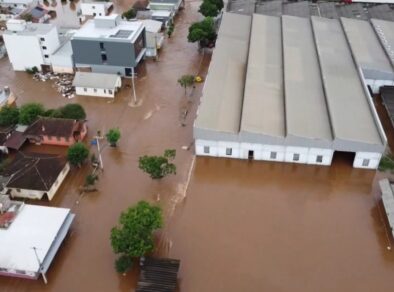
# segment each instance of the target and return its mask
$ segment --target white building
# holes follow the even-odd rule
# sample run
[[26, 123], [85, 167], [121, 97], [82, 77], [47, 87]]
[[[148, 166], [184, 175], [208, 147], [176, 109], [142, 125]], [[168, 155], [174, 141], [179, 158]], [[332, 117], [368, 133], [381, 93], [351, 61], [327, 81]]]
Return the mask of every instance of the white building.
[[72, 73], [74, 72], [74, 68], [73, 53], [70, 39], [68, 39], [62, 44], [60, 46], [57, 50], [50, 55], [50, 62], [52, 67], [52, 71], [56, 73]]
[[150, 19], [144, 19], [146, 20], [141, 20], [143, 23], [145, 27], [146, 33], [146, 56], [151, 57], [157, 57], [158, 53], [158, 50], [162, 47], [164, 40], [164, 36], [162, 32], [161, 34], [163, 23], [160, 21], [158, 21]]
[[4, 215], [8, 216], [12, 214], [15, 218], [5, 226], [0, 228], [0, 275], [32, 279], [37, 279], [41, 274], [45, 275], [56, 254], [67, 234], [74, 219], [75, 215], [70, 212], [70, 209], [29, 205], [18, 202], [11, 201], [11, 205], [0, 216]]
[[148, 8], [152, 10], [157, 10], [170, 11], [176, 13], [180, 8], [184, 1], [185, 0], [150, 0]]
[[24, 20], [12, 19], [7, 22], [7, 30], [2, 33], [10, 61], [15, 71], [24, 71], [30, 68], [36, 67], [40, 70], [44, 69], [46, 70], [50, 69], [50, 55], [60, 46], [58, 32], [56, 26], [51, 24], [31, 23], [26, 23]]
[[115, 98], [115, 94], [121, 87], [121, 76], [114, 74], [109, 74], [86, 72], [76, 72], [75, 77], [73, 81], [73, 85], [75, 88], [77, 95], [94, 96], [111, 98]]
[[52, 200], [61, 185], [66, 177], [70, 170], [69, 162], [57, 155], [30, 153], [26, 154], [19, 152], [15, 158], [3, 171], [3, 176], [7, 178], [4, 188], [5, 192], [13, 197], [35, 199], [42, 199], [46, 196], [48, 200]]
[[81, 11], [82, 15], [87, 16], [104, 16], [108, 15], [109, 9], [113, 6], [112, 2], [84, 2], [86, 3], [81, 3]]
[[[197, 155], [259, 160], [265, 160], [322, 165], [330, 165], [335, 151], [355, 153], [354, 167], [376, 169], [386, 146], [387, 140], [363, 78], [362, 70], [353, 59], [353, 54], [340, 21], [318, 17], [304, 18], [289, 16], [278, 17], [259, 15], [248, 16], [225, 13], [222, 22], [205, 84], [197, 117], [194, 126], [194, 135]], [[372, 57], [358, 53], [358, 59], [371, 61]], [[358, 50], [362, 51], [370, 40], [368, 37]]]

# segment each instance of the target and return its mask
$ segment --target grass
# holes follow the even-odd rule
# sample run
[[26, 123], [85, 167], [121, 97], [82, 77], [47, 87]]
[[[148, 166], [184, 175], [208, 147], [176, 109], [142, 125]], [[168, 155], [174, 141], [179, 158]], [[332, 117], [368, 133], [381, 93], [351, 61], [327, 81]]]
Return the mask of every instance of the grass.
[[394, 171], [394, 157], [391, 154], [383, 156], [380, 162], [378, 169], [381, 171], [386, 171], [388, 170], [392, 172]]

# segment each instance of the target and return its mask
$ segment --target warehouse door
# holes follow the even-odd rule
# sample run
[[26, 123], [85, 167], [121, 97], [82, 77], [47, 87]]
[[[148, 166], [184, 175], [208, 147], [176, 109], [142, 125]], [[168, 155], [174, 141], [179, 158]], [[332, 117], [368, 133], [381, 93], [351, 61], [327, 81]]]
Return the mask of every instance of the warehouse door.
[[248, 153], [248, 159], [250, 160], [254, 160], [254, 150], [249, 150]]

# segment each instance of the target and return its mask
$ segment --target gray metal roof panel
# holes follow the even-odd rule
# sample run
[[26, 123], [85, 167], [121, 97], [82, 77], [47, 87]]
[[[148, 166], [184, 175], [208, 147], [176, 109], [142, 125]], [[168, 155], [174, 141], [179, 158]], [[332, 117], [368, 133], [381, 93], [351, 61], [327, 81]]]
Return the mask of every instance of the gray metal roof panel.
[[301, 1], [303, 2], [285, 3], [284, 2], [283, 13], [284, 15], [288, 15], [302, 17], [308, 18], [310, 15], [310, 11], [309, 2], [307, 1]]
[[281, 36], [281, 27], [280, 18], [255, 14], [253, 17], [251, 38], [244, 100], [241, 127], [241, 131], [279, 137], [285, 137], [285, 127], [283, 85], [282, 43]]
[[378, 37], [392, 65], [394, 66], [394, 22], [382, 20], [375, 19], [371, 19], [371, 22]]
[[381, 4], [383, 5], [378, 5], [369, 7], [368, 9], [368, 13], [370, 18], [375, 18], [383, 20], [394, 21], [394, 11], [390, 8], [388, 4]]
[[353, 3], [353, 4], [337, 6], [338, 11], [340, 15], [340, 16], [350, 18], [365, 20], [367, 20], [369, 19], [367, 14], [366, 14], [365, 10], [361, 4], [359, 3]]
[[367, 98], [365, 90], [354, 62], [342, 28], [339, 21], [335, 20], [318, 17], [312, 17], [312, 22], [316, 45], [319, 58], [330, 118], [335, 138], [351, 141], [379, 145], [384, 144], [381, 138]]
[[311, 27], [310, 20], [304, 18], [289, 16], [282, 16], [284, 69], [286, 116], [286, 123], [287, 135], [292, 135], [305, 138], [329, 141], [333, 139], [321, 77], [319, 64]]
[[91, 72], [76, 72], [72, 85], [76, 87], [96, 88], [109, 89], [114, 89], [116, 86], [117, 81], [120, 77], [118, 75], [114, 74], [95, 73]]

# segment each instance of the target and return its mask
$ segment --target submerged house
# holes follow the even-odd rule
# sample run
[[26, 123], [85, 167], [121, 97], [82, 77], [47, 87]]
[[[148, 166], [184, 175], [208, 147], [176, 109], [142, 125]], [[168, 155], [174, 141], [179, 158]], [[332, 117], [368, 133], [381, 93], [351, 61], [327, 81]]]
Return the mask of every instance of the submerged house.
[[13, 197], [35, 199], [41, 199], [45, 197], [51, 201], [71, 168], [65, 158], [57, 155], [30, 153], [25, 153], [19, 152], [15, 158], [1, 173], [2, 177], [5, 178], [5, 182], [3, 186], [6, 193]]
[[72, 85], [74, 86], [77, 95], [92, 96], [114, 98], [116, 92], [120, 89], [121, 85], [121, 76], [114, 74], [109, 74], [86, 72], [76, 72]]
[[72, 119], [54, 118], [49, 118], [41, 117], [27, 128], [24, 134], [29, 140], [31, 143], [64, 146], [69, 146], [84, 139], [87, 133], [87, 128], [86, 121], [80, 121]]

